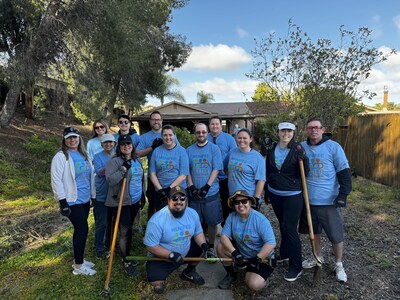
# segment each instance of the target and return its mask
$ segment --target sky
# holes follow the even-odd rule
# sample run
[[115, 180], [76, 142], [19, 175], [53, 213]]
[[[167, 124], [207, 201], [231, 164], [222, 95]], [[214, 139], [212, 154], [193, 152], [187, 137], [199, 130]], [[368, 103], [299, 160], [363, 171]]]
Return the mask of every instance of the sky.
[[[237, 102], [250, 100], [258, 83], [245, 76], [252, 70], [252, 60], [251, 51], [255, 49], [255, 39], [259, 41], [273, 32], [279, 37], [285, 37], [288, 29], [288, 20], [290, 19], [314, 40], [321, 38], [331, 39], [333, 45], [338, 46], [339, 29], [342, 24], [346, 30], [355, 31], [362, 26], [372, 30], [373, 46], [383, 51], [393, 48], [400, 50], [400, 0], [375, 1], [371, 0], [283, 0], [279, 1], [261, 0], [191, 0], [186, 7], [173, 11], [170, 27], [172, 33], [186, 35], [186, 41], [192, 43], [192, 51], [185, 65], [170, 74], [181, 82], [176, 88], [182, 92], [187, 103], [196, 103], [198, 91], [203, 90], [214, 95], [215, 102]], [[370, 78], [362, 82], [360, 89], [368, 89], [378, 95], [371, 100], [364, 99], [362, 103], [373, 106], [376, 102], [382, 102], [384, 85], [388, 88], [390, 102], [400, 103], [400, 54], [391, 56], [388, 60], [373, 67]], [[152, 99], [150, 103], [160, 105], [159, 101]]]

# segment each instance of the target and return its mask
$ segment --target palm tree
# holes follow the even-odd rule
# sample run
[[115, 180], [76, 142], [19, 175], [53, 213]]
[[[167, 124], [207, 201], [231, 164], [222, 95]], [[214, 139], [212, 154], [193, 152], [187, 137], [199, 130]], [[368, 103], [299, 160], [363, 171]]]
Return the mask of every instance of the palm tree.
[[164, 105], [165, 98], [171, 98], [177, 101], [185, 103], [185, 99], [183, 95], [180, 91], [176, 89], [172, 89], [173, 86], [179, 86], [179, 80], [171, 76], [166, 74], [162, 82], [160, 92], [156, 97], [160, 99], [161, 105]]
[[209, 93], [207, 93], [203, 90], [202, 90], [197, 93], [197, 100], [198, 104], [206, 104], [215, 101], [213, 94]]

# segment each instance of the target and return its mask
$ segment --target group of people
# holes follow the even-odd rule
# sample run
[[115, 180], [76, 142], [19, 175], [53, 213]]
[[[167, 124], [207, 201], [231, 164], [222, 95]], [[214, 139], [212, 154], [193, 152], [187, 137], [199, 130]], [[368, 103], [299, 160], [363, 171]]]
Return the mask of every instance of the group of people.
[[[288, 281], [295, 281], [301, 276], [303, 268], [313, 268], [317, 262], [313, 259], [302, 260], [301, 243], [298, 232], [305, 233], [301, 221], [304, 204], [299, 160], [303, 161], [307, 182], [318, 255], [321, 251], [320, 235], [324, 230], [333, 246], [337, 281], [347, 282], [347, 277], [342, 263], [343, 245], [343, 222], [340, 208], [345, 206], [347, 197], [351, 190], [351, 173], [343, 150], [340, 145], [325, 136], [321, 119], [310, 119], [307, 124], [308, 141], [295, 143], [296, 126], [289, 122], [281, 122], [277, 128], [279, 141], [268, 145], [265, 158], [252, 147], [253, 136], [250, 130], [241, 127], [234, 136], [222, 131], [222, 120], [217, 116], [210, 118], [208, 126], [200, 122], [194, 126], [195, 143], [186, 149], [181, 146], [171, 125], [163, 125], [161, 113], [153, 110], [149, 119], [151, 130], [140, 136], [130, 128], [130, 119], [126, 114], [118, 117], [119, 133], [111, 136], [105, 122], [98, 120], [93, 123], [93, 138], [87, 142], [87, 153], [82, 138], [75, 128], [69, 127], [64, 130], [61, 150], [53, 159], [51, 169], [52, 185], [55, 197], [59, 202], [61, 214], [69, 218], [74, 227], [73, 243], [74, 253], [73, 274], [95, 275], [94, 264], [83, 259], [88, 230], [87, 220], [91, 202], [94, 207], [95, 225], [95, 249], [98, 257], [104, 257], [110, 245], [119, 199], [123, 199], [119, 228], [119, 239], [121, 254], [125, 269], [130, 276], [138, 275], [134, 262], [125, 260], [132, 248], [132, 227], [147, 199], [148, 219], [144, 240], [149, 256], [163, 259], [162, 261], [149, 259], [146, 265], [147, 278], [156, 293], [163, 293], [167, 276], [186, 262], [187, 266], [181, 273], [180, 278], [198, 285], [204, 284], [204, 278], [195, 271], [198, 262], [186, 261], [185, 257], [221, 257], [227, 274], [218, 285], [224, 290], [237, 281], [239, 269], [245, 272], [245, 282], [250, 289], [259, 291], [266, 287], [274, 268], [274, 258], [279, 262], [288, 261], [289, 266], [284, 278]], [[275, 253], [276, 242], [272, 227], [266, 216], [258, 210], [263, 202], [272, 206], [278, 220], [281, 238], [279, 250]], [[146, 180], [140, 158], [144, 156], [148, 157], [148, 175]], [[216, 245], [217, 225], [222, 225], [220, 242]], [[208, 241], [203, 232], [207, 229]]]

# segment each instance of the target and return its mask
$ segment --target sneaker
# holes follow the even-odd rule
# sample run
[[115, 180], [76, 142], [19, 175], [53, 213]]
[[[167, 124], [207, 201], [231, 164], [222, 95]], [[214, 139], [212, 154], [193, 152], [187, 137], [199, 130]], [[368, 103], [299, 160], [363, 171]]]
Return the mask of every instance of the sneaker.
[[346, 274], [342, 263], [336, 263], [335, 270], [334, 268], [336, 275], [336, 279], [340, 282], [347, 282], [347, 276]]
[[72, 273], [75, 275], [87, 275], [91, 276], [97, 273], [96, 272], [96, 271], [87, 266], [88, 265], [82, 264], [80, 268], [77, 268], [73, 267], [73, 269]]
[[139, 273], [136, 269], [134, 265], [130, 262], [125, 262], [124, 265], [125, 270], [128, 275], [128, 276], [135, 277], [139, 275]]
[[181, 273], [180, 277], [182, 280], [191, 282], [198, 285], [204, 285], [205, 283], [205, 282], [202, 276], [197, 273], [195, 269], [188, 273], [188, 275], [185, 271], [185, 270]]
[[162, 283], [162, 284], [154, 286], [154, 292], [157, 294], [163, 294], [165, 289], [165, 283]]
[[100, 250], [96, 250], [96, 257], [100, 259], [104, 259], [106, 256], [105, 252]]
[[[84, 259], [84, 260], [83, 264], [87, 266], [88, 268], [92, 268], [96, 265], [95, 264], [91, 262]], [[73, 260], [72, 268], [75, 268], [75, 260]]]
[[[311, 258], [310, 258], [302, 262], [302, 266], [303, 268], [308, 269], [315, 267], [317, 264], [317, 262], [315, 258], [313, 257]], [[324, 263], [324, 258], [321, 256], [320, 258], [322, 263]]]
[[300, 276], [301, 278], [301, 276], [303, 272], [302, 270], [298, 271], [288, 269], [290, 270], [284, 275], [284, 279], [287, 281], [292, 282], [296, 281]]
[[222, 289], [227, 289], [229, 288], [231, 284], [235, 283], [237, 279], [229, 274], [227, 273], [225, 277], [222, 279], [218, 285], [219, 288]]
[[277, 256], [276, 257], [276, 261], [279, 265], [280, 264], [290, 261], [289, 260], [288, 256], [287, 258], [284, 258], [279, 255]]

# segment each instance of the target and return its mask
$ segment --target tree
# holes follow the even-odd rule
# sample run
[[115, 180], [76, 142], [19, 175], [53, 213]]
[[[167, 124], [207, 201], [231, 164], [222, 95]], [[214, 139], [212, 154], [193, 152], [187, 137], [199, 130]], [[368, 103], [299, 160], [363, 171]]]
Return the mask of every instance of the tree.
[[182, 93], [178, 90], [171, 88], [174, 86], [179, 86], [179, 80], [167, 74], [164, 74], [162, 82], [160, 86], [159, 92], [156, 93], [156, 97], [160, 99], [161, 105], [164, 105], [165, 99], [165, 98], [172, 99], [181, 102], [185, 103], [185, 99]]
[[[400, 110], [400, 104], [397, 104], [393, 102], [388, 102], [387, 110], [389, 111], [396, 110]], [[383, 104], [381, 103], [376, 103], [374, 106], [375, 108], [379, 110], [383, 110]]]
[[212, 93], [208, 93], [203, 90], [197, 92], [197, 102], [200, 104], [206, 104], [215, 101], [214, 97]]
[[367, 28], [359, 28], [357, 32], [346, 31], [342, 25], [339, 30], [340, 34], [340, 41], [337, 47], [333, 46], [331, 41], [327, 39], [318, 39], [315, 44], [310, 37], [289, 20], [288, 25], [288, 35], [284, 38], [275, 38], [274, 32], [260, 41], [255, 40], [256, 44], [255, 48], [252, 52], [253, 60], [253, 70], [247, 76], [263, 83], [272, 91], [277, 93], [277, 101], [279, 105], [283, 104], [291, 113], [291, 117], [299, 126], [303, 126], [309, 116], [318, 116], [324, 119], [329, 130], [335, 130], [341, 120], [358, 112], [360, 107], [356, 105], [363, 96], [370, 98], [375, 95], [368, 90], [359, 92], [358, 87], [361, 81], [369, 77], [372, 66], [387, 59], [394, 51], [386, 55], [372, 46], [371, 31]]

